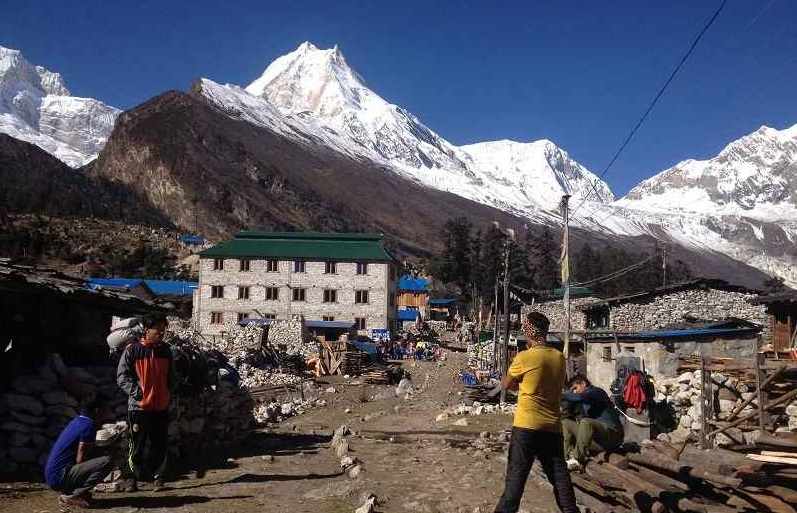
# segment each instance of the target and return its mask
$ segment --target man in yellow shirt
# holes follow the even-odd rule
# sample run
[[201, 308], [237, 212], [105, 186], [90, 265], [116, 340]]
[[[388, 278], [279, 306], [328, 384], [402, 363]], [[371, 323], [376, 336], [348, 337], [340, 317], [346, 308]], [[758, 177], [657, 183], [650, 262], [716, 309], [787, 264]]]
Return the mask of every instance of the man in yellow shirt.
[[516, 355], [502, 384], [505, 389], [519, 389], [519, 397], [512, 430], [504, 491], [494, 513], [514, 513], [518, 511], [526, 482], [535, 458], [539, 458], [546, 476], [553, 486], [555, 499], [560, 510], [564, 513], [579, 513], [564, 454], [560, 414], [560, 401], [566, 378], [565, 360], [561, 352], [545, 344], [549, 326], [548, 318], [538, 312], [529, 312], [523, 320], [523, 329], [528, 342], [528, 349]]

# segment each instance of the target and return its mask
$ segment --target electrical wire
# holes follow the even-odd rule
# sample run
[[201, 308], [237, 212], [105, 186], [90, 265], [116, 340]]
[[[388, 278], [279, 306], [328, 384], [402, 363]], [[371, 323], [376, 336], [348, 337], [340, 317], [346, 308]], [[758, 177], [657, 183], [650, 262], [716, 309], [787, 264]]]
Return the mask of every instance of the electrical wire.
[[[673, 70], [664, 84], [660, 89], [614, 155], [608, 164], [592, 184], [592, 190], [600, 197], [597, 188], [597, 181], [602, 180], [644, 122], [656, 104], [687, 60], [691, 55], [704, 35], [715, 21], [727, 3], [727, 0], [722, 0], [719, 6], [714, 13], [695, 38], [687, 51]], [[588, 192], [584, 197], [581, 202], [572, 212], [575, 213], [588, 199], [592, 192]]]

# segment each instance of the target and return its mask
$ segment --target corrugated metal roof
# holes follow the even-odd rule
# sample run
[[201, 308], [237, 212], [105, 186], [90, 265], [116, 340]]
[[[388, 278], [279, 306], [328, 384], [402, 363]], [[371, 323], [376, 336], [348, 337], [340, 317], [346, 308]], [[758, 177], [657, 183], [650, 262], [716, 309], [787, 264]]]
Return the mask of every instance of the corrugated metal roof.
[[444, 299], [430, 299], [428, 303], [430, 304], [428, 305], [436, 305], [445, 306], [453, 304], [457, 302], [457, 299], [451, 298], [446, 298]]
[[398, 289], [403, 291], [418, 292], [428, 292], [431, 283], [428, 279], [420, 277], [414, 277], [410, 275], [404, 275], [400, 277], [398, 284]]
[[[734, 319], [705, 324], [700, 327], [681, 329], [669, 329], [649, 330], [631, 333], [616, 333], [617, 340], [633, 340], [652, 341], [664, 339], [681, 339], [690, 338], [721, 337], [735, 335], [753, 335], [761, 332], [761, 327], [751, 322]], [[611, 332], [588, 332], [585, 337], [590, 341], [613, 341], [616, 335]]]
[[383, 246], [383, 236], [378, 234], [291, 232], [248, 232], [239, 232], [234, 239], [220, 243], [213, 247], [199, 253], [201, 258], [239, 258], [243, 257], [282, 258], [312, 260], [360, 261], [374, 261], [385, 262], [395, 260]]
[[792, 290], [782, 292], [773, 294], [762, 295], [752, 301], [755, 304], [786, 303], [789, 302], [797, 302], [797, 291]]

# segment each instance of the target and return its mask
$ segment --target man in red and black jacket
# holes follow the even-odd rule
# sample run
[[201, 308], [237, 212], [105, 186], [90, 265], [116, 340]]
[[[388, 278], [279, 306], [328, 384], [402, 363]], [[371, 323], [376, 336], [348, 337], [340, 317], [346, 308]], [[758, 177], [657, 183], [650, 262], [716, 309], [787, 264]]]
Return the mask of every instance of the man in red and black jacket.
[[155, 490], [162, 488], [167, 461], [169, 416], [169, 407], [173, 382], [173, 360], [171, 348], [162, 341], [168, 323], [164, 316], [154, 315], [143, 319], [143, 334], [140, 340], [127, 346], [119, 362], [117, 373], [117, 383], [128, 396], [129, 457], [128, 463], [136, 479], [147, 481], [155, 478]]

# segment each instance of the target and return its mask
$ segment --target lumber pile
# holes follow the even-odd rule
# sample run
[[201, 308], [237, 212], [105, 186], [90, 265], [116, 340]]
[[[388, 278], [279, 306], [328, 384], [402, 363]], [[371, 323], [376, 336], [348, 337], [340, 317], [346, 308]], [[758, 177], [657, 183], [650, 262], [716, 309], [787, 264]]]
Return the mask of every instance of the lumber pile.
[[[756, 512], [786, 513], [794, 512], [797, 505], [797, 472], [783, 470], [783, 466], [795, 464], [789, 463], [751, 460], [740, 454], [722, 449], [704, 451], [685, 445], [677, 447], [661, 442], [653, 442], [644, 445], [640, 453], [616, 454], [603, 453], [589, 461], [583, 472], [571, 474], [580, 504], [592, 512], [655, 512], [749, 513]], [[771, 456], [759, 455], [768, 458], [797, 460], [780, 454]]]

